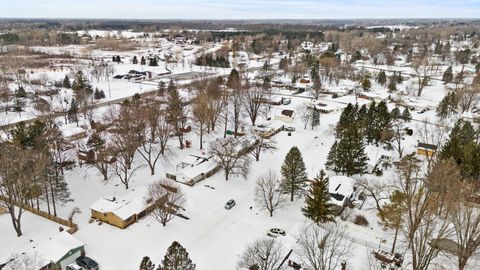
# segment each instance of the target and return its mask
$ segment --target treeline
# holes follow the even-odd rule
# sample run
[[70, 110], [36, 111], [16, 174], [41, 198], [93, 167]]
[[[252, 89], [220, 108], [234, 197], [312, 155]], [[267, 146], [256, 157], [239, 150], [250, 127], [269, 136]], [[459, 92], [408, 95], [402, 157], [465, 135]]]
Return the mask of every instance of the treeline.
[[227, 56], [218, 56], [211, 54], [205, 54], [196, 58], [195, 65], [202, 66], [220, 67], [225, 68], [229, 68], [230, 64]]
[[5, 45], [16, 45], [39, 46], [65, 45], [76, 44], [80, 44], [81, 40], [77, 33], [71, 33], [52, 31], [45, 30], [39, 29], [41, 30], [30, 30], [22, 32], [11, 32], [0, 35], [0, 44]]

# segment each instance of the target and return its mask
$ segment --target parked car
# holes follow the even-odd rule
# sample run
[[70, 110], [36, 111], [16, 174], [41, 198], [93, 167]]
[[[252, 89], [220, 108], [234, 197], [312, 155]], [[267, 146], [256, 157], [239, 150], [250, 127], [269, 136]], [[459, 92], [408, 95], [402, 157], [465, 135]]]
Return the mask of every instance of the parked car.
[[267, 235], [273, 237], [277, 237], [281, 235], [284, 236], [286, 235], [286, 232], [282, 229], [277, 228], [273, 228], [268, 230]]
[[74, 263], [73, 263], [69, 265], [64, 269], [67, 270], [82, 270], [82, 268], [76, 264]]
[[293, 127], [285, 127], [284, 130], [290, 132], [296, 131], [295, 130], [295, 128]]
[[98, 270], [99, 268], [98, 263], [96, 262], [92, 259], [88, 257], [84, 256], [80, 256], [75, 260], [77, 265], [81, 267], [84, 270]]
[[233, 199], [231, 199], [226, 203], [225, 208], [225, 209], [229, 210], [230, 209], [234, 206], [235, 206], [236, 203], [235, 202]]
[[418, 114], [422, 114], [430, 110], [429, 108], [425, 108], [420, 111], [416, 113]]
[[285, 98], [282, 100], [282, 104], [285, 105], [289, 105], [291, 103], [291, 99], [289, 98]]

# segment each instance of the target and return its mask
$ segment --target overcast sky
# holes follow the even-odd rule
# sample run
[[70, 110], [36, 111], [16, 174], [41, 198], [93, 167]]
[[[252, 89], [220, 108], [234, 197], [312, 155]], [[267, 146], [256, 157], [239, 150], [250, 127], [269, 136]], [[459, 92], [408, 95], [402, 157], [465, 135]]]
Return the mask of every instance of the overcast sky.
[[301, 0], [297, 1], [289, 0], [195, 0], [72, 0], [0, 0], [0, 17], [5, 18], [118, 18], [141, 19], [318, 19], [371, 18], [480, 18], [480, 0], [340, 0]]

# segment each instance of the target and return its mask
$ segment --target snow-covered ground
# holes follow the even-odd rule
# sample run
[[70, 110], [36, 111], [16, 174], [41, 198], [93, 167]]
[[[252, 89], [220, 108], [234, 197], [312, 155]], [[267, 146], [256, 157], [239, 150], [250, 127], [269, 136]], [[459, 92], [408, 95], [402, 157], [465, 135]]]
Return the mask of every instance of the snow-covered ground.
[[[316, 176], [320, 169], [324, 169], [327, 155], [334, 141], [333, 130], [342, 111], [338, 110], [329, 114], [321, 114], [320, 127], [306, 130], [298, 115], [291, 124], [283, 124], [297, 128], [290, 136], [284, 131], [274, 136], [278, 150], [262, 154], [259, 162], [252, 161], [250, 172], [247, 177], [233, 177], [226, 182], [221, 171], [192, 187], [182, 186], [187, 198], [185, 215], [189, 220], [176, 217], [164, 227], [151, 216], [146, 217], [124, 230], [106, 224], [90, 223], [90, 206], [100, 198], [108, 195], [121, 196], [136, 188], [143, 187], [165, 177], [165, 173], [174, 170], [176, 165], [190, 154], [201, 154], [197, 135], [194, 130], [185, 137], [193, 142], [192, 148], [179, 150], [176, 140], [171, 140], [169, 144], [171, 154], [157, 165], [156, 175], [151, 176], [149, 168], [144, 166], [134, 174], [128, 191], [113, 175], [106, 183], [94, 168], [78, 166], [66, 172], [65, 178], [72, 193], [73, 202], [59, 208], [59, 216], [66, 218], [74, 207], [79, 207], [83, 213], [76, 216], [74, 221], [80, 226], [74, 236], [86, 244], [87, 255], [98, 261], [102, 270], [128, 270], [137, 268], [142, 258], [147, 255], [156, 263], [160, 262], [172, 241], [179, 241], [187, 250], [199, 269], [235, 269], [240, 255], [247, 245], [256, 239], [265, 236], [268, 229], [274, 227], [285, 229], [287, 236], [279, 238], [287, 249], [296, 249], [296, 239], [300, 226], [307, 221], [300, 210], [303, 205], [303, 198], [297, 199], [270, 217], [266, 211], [261, 211], [254, 203], [255, 180], [270, 170], [279, 174], [285, 156], [292, 146], [297, 146], [301, 151], [310, 178]], [[118, 53], [92, 49], [86, 50], [84, 45], [57, 47], [36, 47], [35, 50], [56, 54], [68, 53], [75, 56], [94, 58], [98, 61], [110, 62], [113, 55], [121, 55], [123, 63], [110, 63], [115, 71], [108, 80], [103, 78], [98, 80], [89, 75], [93, 88], [103, 89], [107, 98], [94, 102], [103, 103], [129, 97], [135, 94], [155, 90], [160, 80], [167, 82], [176, 75], [184, 78], [176, 82], [180, 86], [194, 80], [199, 73], [207, 76], [228, 75], [231, 69], [222, 68], [200, 67], [192, 64], [195, 54], [203, 49], [193, 45], [193, 50], [183, 50], [181, 46], [161, 40], [158, 47], [140, 46], [137, 50]], [[407, 79], [398, 87], [402, 100], [417, 109], [411, 113], [414, 120], [406, 125], [414, 130], [413, 136], [406, 136], [402, 142], [405, 154], [415, 151], [417, 143], [422, 140], [420, 131], [425, 120], [430, 127], [437, 123], [435, 108], [448, 91], [439, 79], [445, 67], [440, 67], [441, 71], [424, 90], [421, 98], [415, 95], [416, 81], [407, 75], [413, 73], [411, 68], [400, 63], [395, 66], [374, 65], [367, 61], [355, 64], [357, 69], [364, 69], [372, 74], [372, 88], [368, 94], [380, 97], [389, 96], [387, 88], [376, 83], [373, 78], [380, 69], [386, 70], [388, 77], [395, 71], [405, 74]], [[347, 269], [368, 269], [368, 256], [372, 250], [391, 247], [394, 232], [385, 229], [379, 224], [373, 199], [368, 198], [362, 209], [354, 209], [346, 221], [338, 220], [338, 224], [346, 226], [347, 233], [352, 242], [352, 254], [347, 261]], [[0, 259], [18, 251], [32, 239], [38, 239], [43, 235], [57, 233], [59, 225], [27, 212], [22, 220], [24, 235], [17, 238], [11, 224], [10, 217], [6, 214], [0, 216]], [[178, 53], [182, 60], [174, 64], [160, 61], [159, 66], [154, 67], [131, 64], [133, 56], [147, 56], [154, 53], [164, 55], [168, 53]], [[284, 88], [273, 89], [278, 96], [289, 97], [293, 100], [289, 105], [274, 106], [272, 111], [287, 109], [296, 110], [313, 96], [308, 92], [292, 95], [292, 91]], [[129, 70], [149, 71], [155, 74], [170, 70], [173, 74], [139, 82], [112, 79], [113, 75], [126, 74]], [[40, 114], [29, 106], [25, 112], [3, 114], [0, 118], [0, 124], [7, 124], [36, 117]], [[393, 160], [398, 160], [398, 154], [370, 144], [366, 149], [372, 167], [382, 155], [391, 156]], [[354, 98], [353, 94], [336, 98], [321, 95], [320, 99], [343, 107], [349, 103], [369, 104], [370, 100]], [[332, 82], [324, 85], [329, 91], [343, 93], [359, 88], [358, 83], [342, 79], [338, 84]], [[61, 80], [66, 75], [72, 76], [70, 69], [35, 71], [31, 77], [46, 74], [50, 79]], [[58, 111], [62, 111], [63, 100], [71, 100], [72, 90], [62, 89], [59, 96], [52, 99], [51, 104]], [[392, 182], [395, 176], [392, 170], [386, 170], [382, 177], [367, 175], [353, 177], [388, 183]], [[248, 60], [247, 68], [251, 75], [263, 66], [263, 60]], [[350, 220], [356, 215], [364, 215], [370, 224], [364, 227], [353, 224]], [[143, 33], [124, 31], [115, 34], [128, 38], [142, 37]], [[213, 133], [204, 137], [206, 150], [210, 142], [222, 135]], [[108, 36], [116, 33], [103, 31], [89, 31], [90, 35]], [[237, 204], [230, 210], [226, 210], [223, 205], [230, 199], [234, 199]], [[281, 57], [276, 55], [271, 62], [276, 66]], [[455, 263], [450, 257], [444, 259], [446, 265]], [[98, 117], [105, 111], [104, 107], [95, 111]], [[216, 44], [206, 51], [220, 49], [220, 45]], [[291, 77], [285, 76], [280, 79], [285, 82], [291, 81]], [[80, 69], [86, 69], [90, 61], [85, 61]], [[134, 163], [143, 164], [138, 154]], [[388, 102], [389, 109], [394, 109], [395, 103]], [[263, 114], [258, 122], [267, 122]], [[431, 110], [420, 113], [425, 107]], [[441, 125], [451, 126], [448, 121]]]

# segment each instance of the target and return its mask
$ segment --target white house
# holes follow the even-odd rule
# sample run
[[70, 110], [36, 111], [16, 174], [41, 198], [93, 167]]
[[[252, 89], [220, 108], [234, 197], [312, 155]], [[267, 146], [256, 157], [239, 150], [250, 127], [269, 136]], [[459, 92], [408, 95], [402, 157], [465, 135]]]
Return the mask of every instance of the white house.
[[348, 203], [353, 197], [354, 193], [354, 181], [352, 178], [345, 176], [333, 176], [329, 178], [329, 191], [331, 198], [330, 203], [334, 205], [334, 208], [338, 215], [343, 210]]
[[189, 155], [181, 162], [176, 166], [176, 172], [166, 173], [166, 177], [185, 184], [193, 185], [197, 182], [201, 181], [214, 174], [219, 168], [218, 164], [210, 157], [204, 157], [192, 155]]

